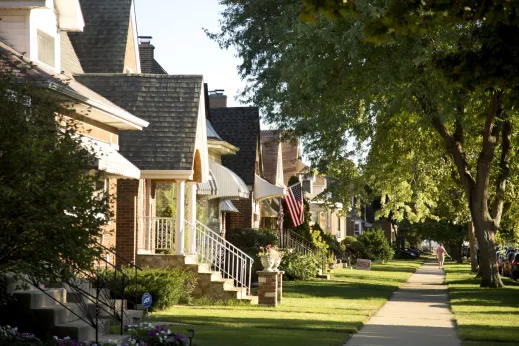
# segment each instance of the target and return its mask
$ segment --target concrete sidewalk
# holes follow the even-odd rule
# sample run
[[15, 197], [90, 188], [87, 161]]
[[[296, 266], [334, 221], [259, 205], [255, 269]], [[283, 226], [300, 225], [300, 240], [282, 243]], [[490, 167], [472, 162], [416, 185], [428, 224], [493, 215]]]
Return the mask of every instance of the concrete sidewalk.
[[410, 278], [370, 320], [366, 323], [364, 327], [344, 345], [349, 346], [457, 346], [461, 345], [456, 333], [456, 327], [453, 321], [453, 316], [449, 308], [449, 303], [447, 287], [444, 283], [445, 279], [445, 274], [443, 270], [438, 269], [438, 264], [429, 259]]

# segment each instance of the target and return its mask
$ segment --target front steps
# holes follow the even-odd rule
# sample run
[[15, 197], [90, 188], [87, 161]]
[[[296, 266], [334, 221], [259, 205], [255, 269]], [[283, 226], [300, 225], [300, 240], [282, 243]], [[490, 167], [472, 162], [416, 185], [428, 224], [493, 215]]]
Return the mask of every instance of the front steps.
[[[96, 336], [95, 329], [80, 318], [85, 316], [83, 309], [87, 309], [89, 314], [95, 318], [95, 305], [87, 298], [75, 293], [68, 293], [66, 289], [61, 287], [45, 288], [47, 294], [36, 288], [32, 288], [25, 290], [16, 290], [12, 292], [16, 300], [0, 313], [6, 318], [4, 322], [18, 327], [20, 331], [32, 333], [43, 339], [49, 339], [54, 336], [63, 337], [67, 336], [79, 341], [94, 341]], [[109, 334], [111, 326], [117, 326], [121, 323], [113, 319], [106, 311], [100, 310], [99, 317], [99, 339], [115, 339], [120, 340], [129, 335], [124, 336]], [[141, 320], [143, 316], [143, 310], [126, 310], [126, 300], [116, 300], [112, 303], [120, 309], [121, 305], [125, 308], [125, 323], [135, 323]], [[86, 283], [84, 289], [95, 296], [95, 289]], [[79, 299], [85, 303], [81, 306], [77, 303]]]
[[155, 254], [156, 255], [138, 255], [138, 264], [141, 268], [144, 267], [161, 268], [169, 266], [174, 267], [182, 267], [187, 268], [195, 273], [197, 283], [192, 295], [196, 298], [207, 297], [211, 299], [227, 301], [230, 300], [247, 301], [251, 303], [257, 302], [257, 297], [247, 295], [247, 290], [244, 288], [235, 288], [233, 279], [228, 279], [222, 278], [221, 272], [212, 271], [206, 264], [199, 264], [192, 258], [188, 256]]

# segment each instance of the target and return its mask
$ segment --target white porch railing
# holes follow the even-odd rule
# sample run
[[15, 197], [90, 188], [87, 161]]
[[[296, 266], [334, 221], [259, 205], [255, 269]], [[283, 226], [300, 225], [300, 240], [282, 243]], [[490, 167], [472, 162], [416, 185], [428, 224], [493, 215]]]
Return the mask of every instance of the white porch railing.
[[251, 279], [253, 258], [198, 221], [193, 225], [186, 221], [186, 230], [192, 227], [195, 227], [196, 241], [196, 259], [198, 263], [205, 264], [209, 266], [211, 270], [220, 272], [223, 279], [233, 279], [235, 287], [239, 289], [240, 295], [243, 295], [245, 289], [246, 295], [250, 295]]
[[142, 237], [139, 237], [139, 250], [147, 251], [162, 250], [170, 250], [174, 249], [175, 223], [175, 219], [168, 217], [141, 217], [140, 220], [141, 223], [140, 228], [143, 232]]

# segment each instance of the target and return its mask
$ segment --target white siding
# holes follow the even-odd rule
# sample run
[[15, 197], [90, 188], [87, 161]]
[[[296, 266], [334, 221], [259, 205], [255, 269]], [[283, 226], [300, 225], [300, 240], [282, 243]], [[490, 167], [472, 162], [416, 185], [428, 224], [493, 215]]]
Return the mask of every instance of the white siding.
[[25, 53], [29, 54], [29, 46], [28, 23], [29, 10], [22, 10], [16, 11], [2, 10], [0, 13], [0, 39], [11, 46], [20, 53], [26, 52]]

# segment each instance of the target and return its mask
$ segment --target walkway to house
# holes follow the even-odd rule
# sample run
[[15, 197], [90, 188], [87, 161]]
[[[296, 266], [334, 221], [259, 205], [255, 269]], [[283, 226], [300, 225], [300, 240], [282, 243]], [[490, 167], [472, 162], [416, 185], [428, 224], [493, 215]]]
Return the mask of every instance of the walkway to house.
[[447, 288], [444, 271], [439, 269], [437, 263], [429, 258], [411, 277], [370, 320], [366, 323], [364, 327], [347, 342], [344, 346], [438, 346], [457, 346], [461, 344], [456, 333], [456, 327], [453, 321], [453, 315], [450, 310]]

